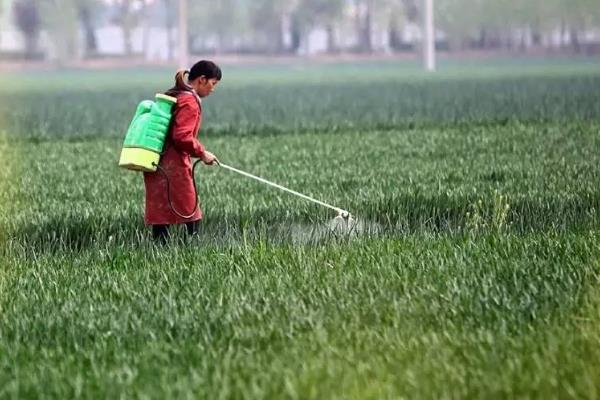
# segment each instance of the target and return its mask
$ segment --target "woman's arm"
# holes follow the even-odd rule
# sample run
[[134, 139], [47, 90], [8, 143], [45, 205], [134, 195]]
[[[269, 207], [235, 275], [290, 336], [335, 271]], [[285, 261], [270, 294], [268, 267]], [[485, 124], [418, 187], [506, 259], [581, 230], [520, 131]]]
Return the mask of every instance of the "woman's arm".
[[[188, 96], [180, 96], [172, 117], [174, 122], [172, 133], [172, 141], [174, 146], [178, 151], [187, 153], [194, 158], [202, 158], [205, 148], [196, 137], [197, 131], [195, 131], [196, 125], [200, 118], [200, 111], [194, 98], [187, 99]], [[197, 128], [200, 129], [200, 123]]]

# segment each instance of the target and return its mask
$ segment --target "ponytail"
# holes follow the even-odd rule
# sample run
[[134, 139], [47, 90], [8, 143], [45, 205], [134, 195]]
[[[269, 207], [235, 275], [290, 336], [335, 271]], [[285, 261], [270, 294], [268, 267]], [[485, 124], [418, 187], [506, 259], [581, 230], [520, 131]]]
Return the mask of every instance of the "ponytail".
[[191, 90], [191, 87], [186, 83], [185, 79], [185, 75], [189, 75], [190, 71], [188, 70], [180, 69], [182, 70], [178, 70], [175, 76], [175, 87], [180, 89], [181, 90]]
[[189, 76], [190, 72], [189, 70], [181, 69], [176, 72], [175, 77], [175, 85], [164, 94], [171, 96], [175, 96], [179, 93], [184, 92], [188, 92], [193, 90], [191, 86], [186, 83], [186, 75]]

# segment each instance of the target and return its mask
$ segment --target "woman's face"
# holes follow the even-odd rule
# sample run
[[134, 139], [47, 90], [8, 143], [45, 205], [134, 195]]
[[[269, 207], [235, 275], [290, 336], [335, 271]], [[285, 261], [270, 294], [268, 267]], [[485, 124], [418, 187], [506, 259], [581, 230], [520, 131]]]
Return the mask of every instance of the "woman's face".
[[219, 82], [219, 80], [215, 78], [208, 79], [204, 76], [200, 76], [200, 77], [189, 83], [200, 97], [203, 98], [208, 96], [214, 91], [216, 86]]

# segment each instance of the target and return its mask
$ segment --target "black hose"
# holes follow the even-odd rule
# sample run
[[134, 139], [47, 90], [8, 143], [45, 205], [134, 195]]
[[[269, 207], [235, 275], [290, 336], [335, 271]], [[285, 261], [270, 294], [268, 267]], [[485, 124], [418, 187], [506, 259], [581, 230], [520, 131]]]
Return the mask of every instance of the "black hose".
[[188, 215], [184, 215], [178, 212], [174, 207], [171, 200], [170, 183], [168, 175], [164, 169], [154, 162], [152, 166], [156, 166], [158, 171], [165, 177], [167, 184], [167, 191], [168, 203], [170, 208], [175, 214], [181, 218], [186, 219], [190, 219], [197, 212], [198, 206], [198, 197], [195, 178], [195, 170], [197, 166], [202, 160], [196, 160], [193, 165], [192, 170], [192, 176], [195, 198], [195, 204], [194, 209], [192, 213]]

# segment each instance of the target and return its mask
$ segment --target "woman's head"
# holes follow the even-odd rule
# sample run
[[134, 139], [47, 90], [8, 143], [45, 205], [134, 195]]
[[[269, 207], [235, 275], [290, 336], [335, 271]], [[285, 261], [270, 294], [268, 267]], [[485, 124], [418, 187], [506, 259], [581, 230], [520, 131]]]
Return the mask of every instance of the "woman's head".
[[[182, 70], [178, 71], [175, 77], [176, 84], [175, 88], [182, 90], [188, 90], [192, 89], [197, 93], [199, 97], [206, 97], [210, 95], [222, 77], [221, 69], [214, 62], [203, 60], [198, 62], [189, 70]], [[185, 75], [188, 75], [186, 84]]]

